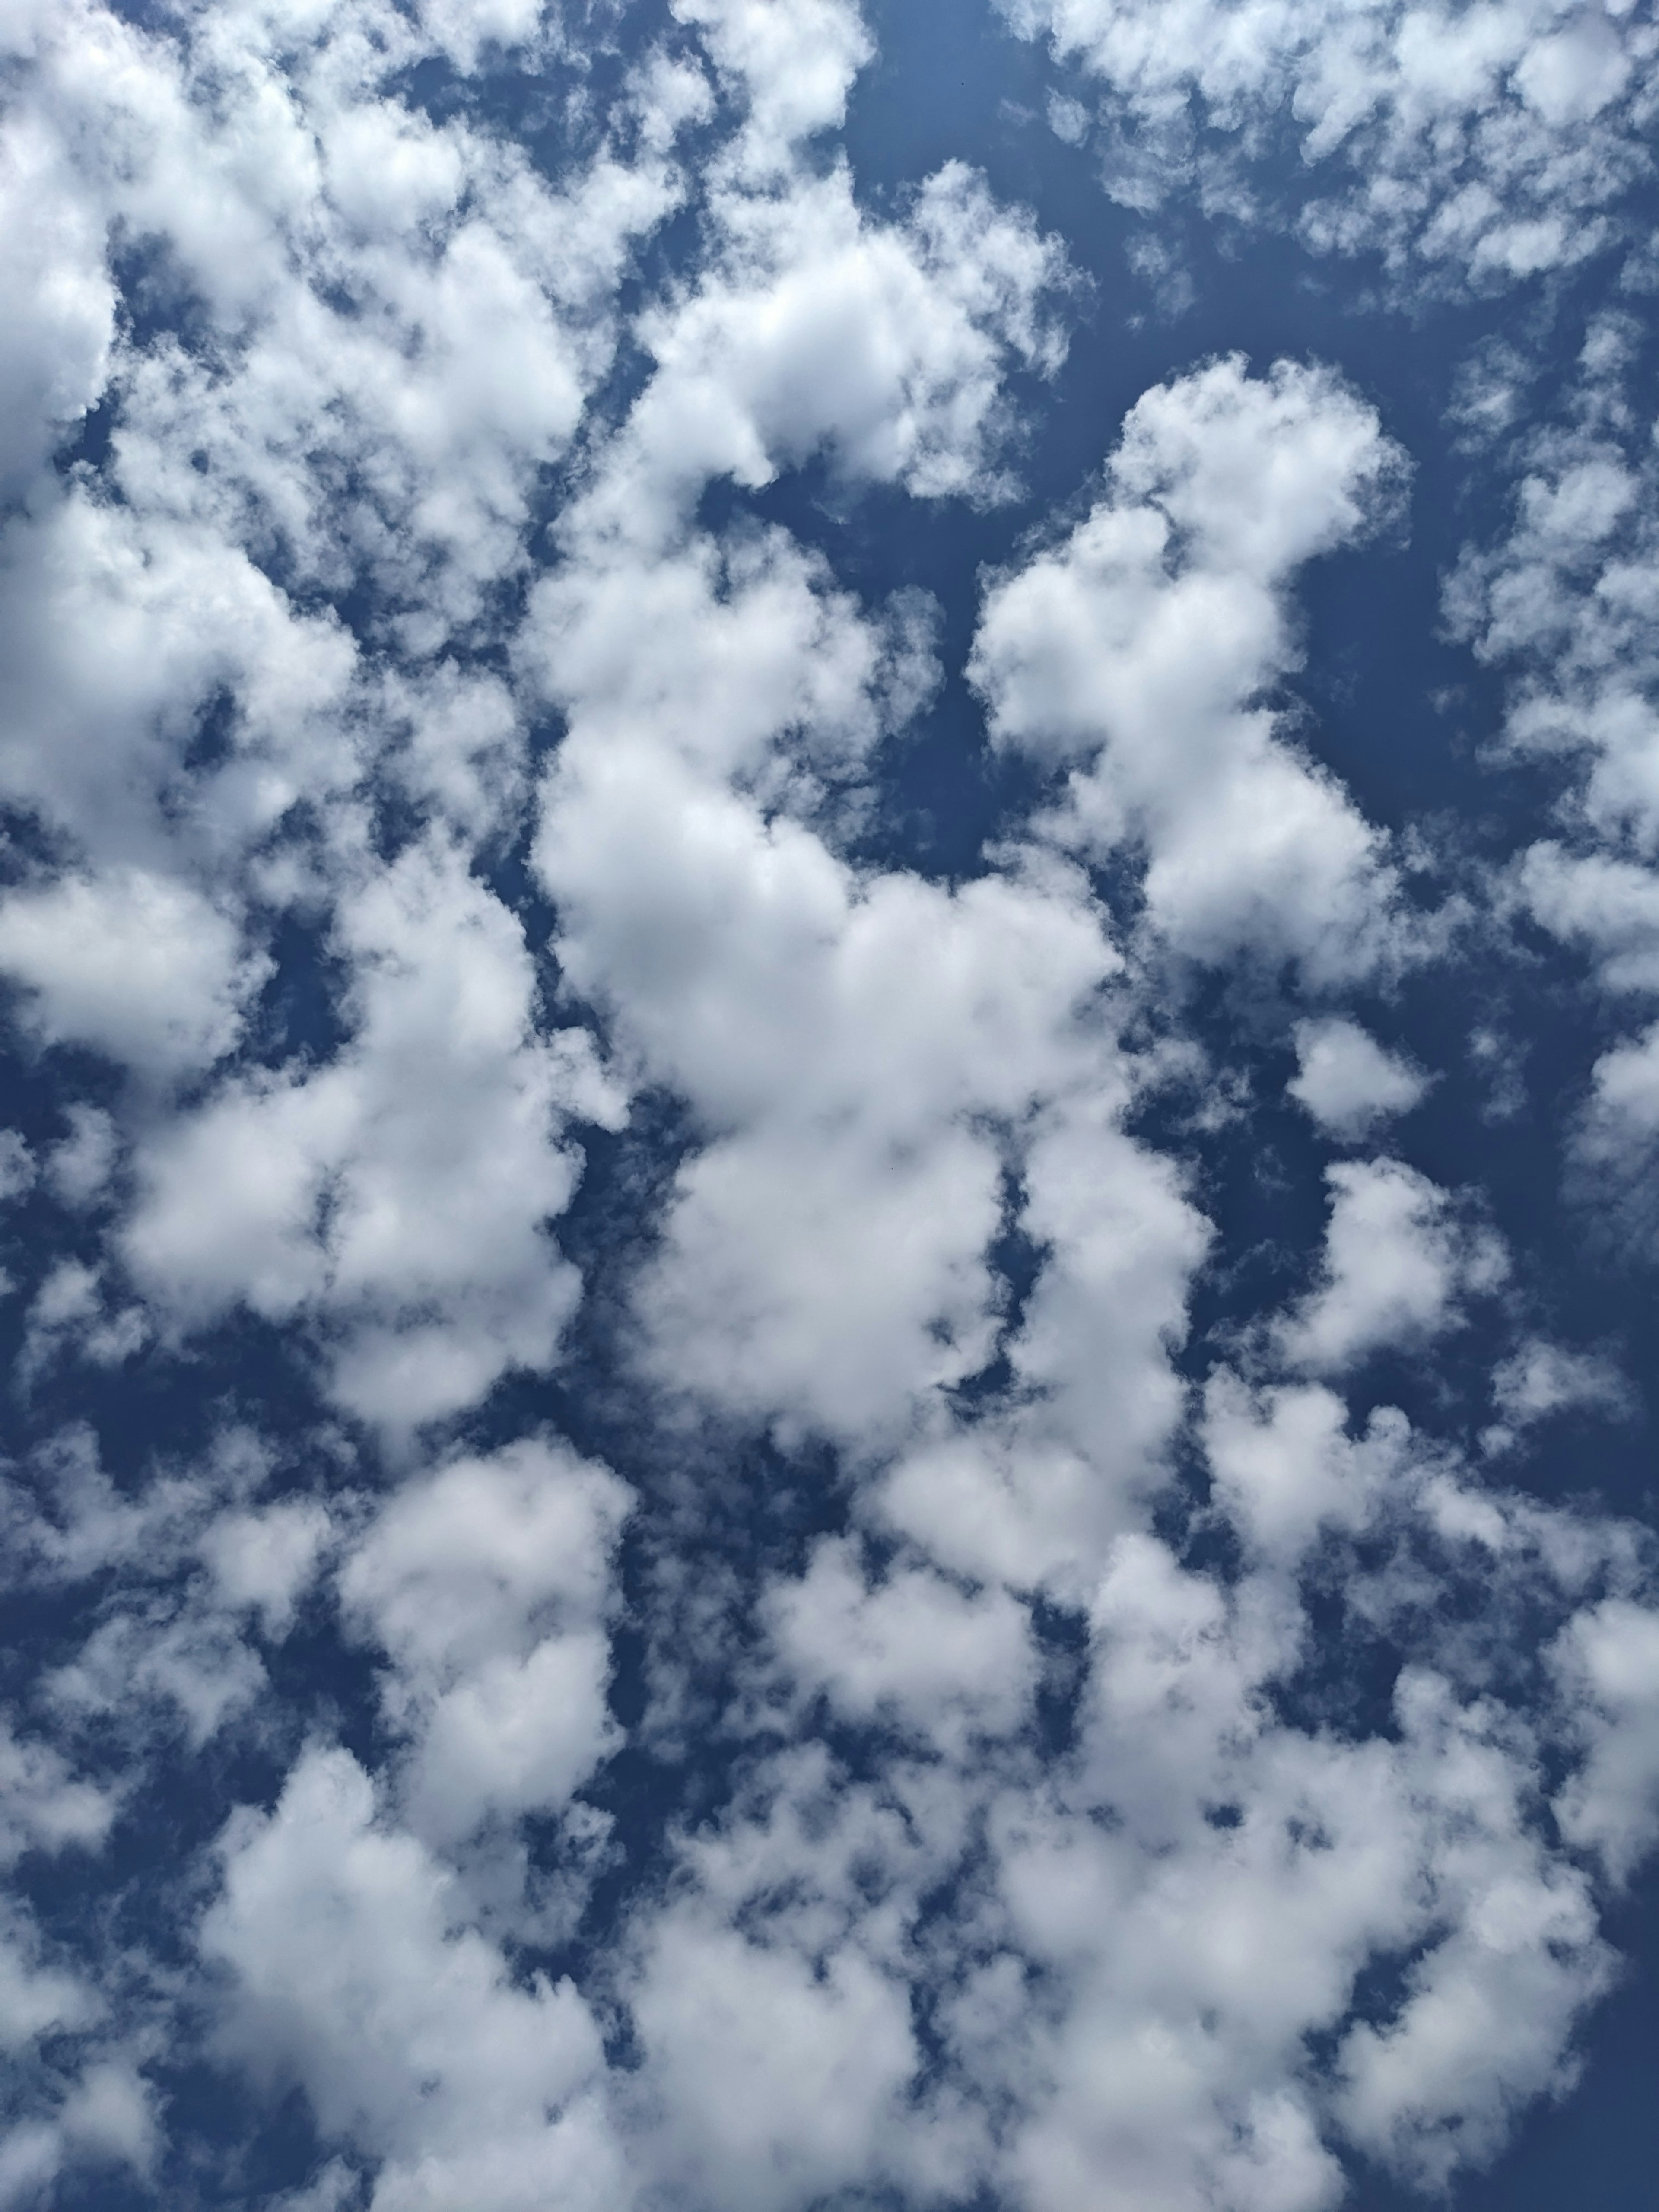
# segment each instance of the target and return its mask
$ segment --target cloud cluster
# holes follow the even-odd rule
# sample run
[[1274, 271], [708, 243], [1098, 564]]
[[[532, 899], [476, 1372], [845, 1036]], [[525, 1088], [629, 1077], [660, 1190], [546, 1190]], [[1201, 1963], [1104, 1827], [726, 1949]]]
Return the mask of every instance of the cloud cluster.
[[[1659, 479], [1650, 420], [1634, 396], [1643, 353], [1638, 327], [1626, 313], [1602, 311], [1587, 328], [1566, 409], [1518, 441], [1510, 526], [1494, 543], [1468, 549], [1448, 584], [1448, 611], [1480, 657], [1503, 670], [1510, 687], [1503, 741], [1510, 757], [1560, 763], [1565, 784], [1551, 830], [1516, 854], [1508, 895], [1543, 931], [1583, 957], [1621, 1025], [1644, 1006], [1658, 979], [1659, 835], [1659, 667], [1651, 617], [1659, 599]], [[1577, 1129], [1577, 1159], [1589, 1188], [1615, 1197], [1616, 1214], [1639, 1241], [1653, 1234], [1652, 1154], [1659, 1127], [1659, 1035], [1651, 1025], [1617, 1037], [1596, 1060]]]
[[997, 742], [1070, 769], [1064, 800], [1043, 827], [1066, 848], [1102, 858], [1126, 843], [1144, 848], [1147, 919], [1179, 951], [1213, 963], [1252, 952], [1274, 963], [1294, 961], [1314, 985], [1351, 981], [1407, 956], [1410, 944], [1385, 843], [1329, 774], [1300, 752], [1269, 699], [1298, 659], [1286, 588], [1303, 563], [1358, 537], [1388, 513], [1405, 465], [1371, 410], [1328, 372], [1281, 361], [1261, 379], [1233, 356], [1142, 396], [1108, 463], [1108, 495], [1061, 545], [996, 585], [988, 597], [970, 667]]
[[[1005, 542], [951, 648], [926, 588], [854, 589], [789, 476], [849, 510], [997, 516], [1017, 495], [1015, 428], [1066, 359], [1066, 248], [958, 157], [876, 207], [832, 141], [874, 42], [846, 0], [679, 0], [637, 38], [567, 35], [530, 1], [251, 0], [129, 17], [81, 1], [7, 14], [5, 447], [0, 959], [19, 1055], [49, 1102], [0, 1144], [0, 1201], [20, 1271], [16, 1403], [42, 1427], [0, 1486], [8, 1584], [43, 1625], [0, 1709], [0, 2034], [24, 2084], [0, 2154], [0, 2205], [68, 2203], [100, 2163], [163, 2201], [200, 2185], [307, 2212], [526, 2212], [547, 2203], [797, 2212], [860, 2197], [1081, 2212], [1328, 2212], [1357, 2157], [1431, 2189], [1496, 2154], [1521, 2107], [1568, 2080], [1576, 2032], [1614, 1972], [1601, 1909], [1659, 1839], [1659, 1613], [1640, 1532], [1493, 1480], [1537, 1423], [1627, 1402], [1611, 1362], [1540, 1335], [1480, 1197], [1376, 1145], [1435, 1078], [1371, 1036], [1376, 1000], [1452, 941], [1406, 894], [1407, 842], [1369, 818], [1292, 703], [1302, 572], [1394, 521], [1409, 465], [1376, 410], [1328, 366], [1228, 356], [1173, 369], [1102, 432], [1088, 511]], [[1584, 219], [1619, 189], [1641, 115], [1644, 23], [1519, 8], [1474, 20], [1371, 10], [1030, 11], [1170, 138], [1192, 82], [1222, 131], [1280, 102], [1370, 179], [1327, 229], [1485, 272], [1558, 261], [1534, 204]], [[1455, 602], [1484, 653], [1537, 662], [1511, 735], [1592, 763], [1570, 821], [1514, 870], [1510, 902], [1597, 951], [1609, 990], [1643, 987], [1651, 885], [1639, 792], [1646, 461], [1611, 401], [1533, 459], [1510, 541], [1465, 566]], [[886, 765], [947, 679], [1021, 793], [957, 877], [872, 854]], [[1192, 1334], [1227, 1228], [1192, 1134], [1257, 1110], [1301, 1133], [1307, 1238], [1285, 1203], [1270, 1289], [1233, 1326]], [[1375, 1397], [1453, 1338], [1486, 1345], [1480, 1432]], [[270, 2180], [187, 2135], [187, 2068], [236, 2099]], [[1195, 1006], [1231, 983], [1272, 1097], [1223, 1080]], [[1602, 1060], [1597, 1098], [1647, 1096], [1650, 1035]], [[180, 1440], [106, 1413], [175, 1389]], [[166, 1835], [164, 1880], [122, 1863]]]
[[[1080, 76], [1080, 91], [1103, 87], [1096, 122], [1105, 189], [1125, 207], [1149, 213], [1176, 192], [1194, 192], [1212, 214], [1286, 220], [1315, 252], [1376, 254], [1399, 283], [1486, 289], [1571, 267], [1633, 235], [1627, 195], [1648, 170], [1659, 41], [1645, 11], [1624, 0], [1505, 0], [1477, 8], [1382, 0], [998, 0], [1018, 34], [1046, 40], [1056, 59]], [[1063, 94], [1056, 128], [1074, 144], [1089, 134], [1092, 118], [1081, 100]]]

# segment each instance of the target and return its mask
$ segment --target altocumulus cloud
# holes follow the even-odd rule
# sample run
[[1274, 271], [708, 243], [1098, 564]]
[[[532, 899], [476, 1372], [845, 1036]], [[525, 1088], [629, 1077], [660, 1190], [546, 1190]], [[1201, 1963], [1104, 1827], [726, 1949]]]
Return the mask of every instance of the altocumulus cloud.
[[[0, 8], [0, 973], [5, 985], [3, 1570], [15, 1625], [0, 1685], [0, 2207], [258, 2206], [294, 2212], [1330, 2211], [1357, 2190], [1474, 2191], [1534, 2110], [1571, 2090], [1622, 1965], [1608, 1926], [1659, 1838], [1659, 1585], [1640, 1493], [1639, 1290], [1659, 1239], [1659, 532], [1643, 235], [1659, 36], [1639, 3], [1026, 0], [933, 25], [928, 58], [848, 0], [5, 2]], [[1381, 774], [1365, 691], [1385, 663], [1412, 773]], [[954, 41], [1012, 88], [978, 107], [943, 84]], [[1415, 383], [1395, 356], [1402, 315], [1436, 332]], [[1283, 296], [1247, 315], [1225, 255]]]

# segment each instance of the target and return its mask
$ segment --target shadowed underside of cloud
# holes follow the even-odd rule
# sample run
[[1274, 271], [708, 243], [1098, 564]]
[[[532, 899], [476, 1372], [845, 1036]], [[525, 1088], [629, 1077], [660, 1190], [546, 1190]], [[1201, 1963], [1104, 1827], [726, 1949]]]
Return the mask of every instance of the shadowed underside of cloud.
[[[0, 2206], [131, 2201], [401, 2212], [995, 2204], [1014, 2212], [1325, 2212], [1361, 2163], [1431, 2191], [1491, 2164], [1528, 2106], [1571, 2085], [1581, 2029], [1619, 1970], [1602, 1923], [1659, 1837], [1659, 1621], [1646, 1528], [1525, 1483], [1528, 1442], [1559, 1419], [1630, 1418], [1616, 1346], [1577, 1344], [1497, 1197], [1412, 1136], [1461, 1092], [1399, 1009], [1551, 950], [1597, 1035], [1548, 1173], [1651, 1246], [1659, 1118], [1651, 774], [1654, 463], [1627, 311], [1599, 310], [1556, 411], [1482, 447], [1504, 517], [1445, 582], [1450, 628], [1510, 687], [1494, 760], [1553, 763], [1553, 797], [1503, 848], [1372, 813], [1297, 684], [1320, 650], [1312, 580], [1401, 536], [1414, 469], [1379, 398], [1322, 360], [1171, 359], [1097, 438], [1086, 486], [1024, 480], [1081, 328], [1085, 248], [1000, 191], [972, 142], [878, 204], [837, 137], [877, 41], [846, 0], [699, 0], [562, 20], [528, 0], [262, 0], [126, 9], [15, 3], [3, 11], [0, 936], [16, 1125], [0, 1139], [15, 1436], [0, 1493], [20, 1632], [0, 1718], [0, 2037], [18, 2081], [0, 2147]], [[1644, 9], [1075, 4], [1012, 10], [1091, 91], [1115, 198], [1139, 210], [1273, 173], [1255, 212], [1323, 252], [1377, 251], [1419, 307], [1425, 268], [1480, 284], [1612, 255], [1651, 112], [1653, 36]], [[1006, 795], [973, 866], [949, 876], [875, 834], [941, 700], [971, 729], [953, 772]], [[1218, 1161], [1229, 1133], [1255, 1152], [1272, 1219], [1244, 1249]], [[938, 532], [996, 549], [950, 606]]]

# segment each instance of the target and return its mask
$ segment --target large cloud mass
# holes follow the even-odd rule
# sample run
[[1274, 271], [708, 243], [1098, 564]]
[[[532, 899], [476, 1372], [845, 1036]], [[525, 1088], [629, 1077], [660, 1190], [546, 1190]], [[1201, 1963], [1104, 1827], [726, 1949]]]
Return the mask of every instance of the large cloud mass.
[[[866, 187], [842, 141], [880, 41], [846, 0], [704, 0], [562, 20], [529, 0], [246, 0], [144, 8], [15, 3], [0, 13], [1, 945], [15, 1126], [0, 1133], [15, 1437], [0, 1494], [19, 1634], [0, 1731], [0, 2044], [14, 2064], [0, 2207], [131, 2201], [404, 2212], [998, 2205], [1013, 2212], [1328, 2212], [1363, 2167], [1428, 2191], [1461, 2185], [1575, 2075], [1578, 2040], [1619, 1971], [1604, 1917], [1659, 1839], [1659, 1604], [1639, 1520], [1528, 1480], [1534, 1438], [1633, 1410], [1620, 1358], [1547, 1297], [1526, 1224], [1445, 1132], [1467, 1097], [1421, 1005], [1540, 969], [1591, 1037], [1550, 1138], [1571, 1224], [1652, 1257], [1659, 1119], [1656, 465], [1632, 314], [1598, 310], [1573, 373], [1534, 422], [1518, 355], [1492, 345], [1462, 366], [1456, 450], [1498, 472], [1483, 534], [1444, 572], [1440, 650], [1509, 687], [1486, 768], [1554, 777], [1518, 835], [1389, 814], [1316, 668], [1333, 568], [1399, 553], [1415, 468], [1385, 396], [1307, 349], [1166, 358], [1092, 423], [1085, 480], [1030, 489], [1097, 297], [1089, 246], [1013, 198], [971, 139], [889, 191]], [[1320, 251], [1378, 254], [1398, 297], [1559, 272], [1621, 242], [1653, 113], [1655, 33], [1644, 9], [1032, 2], [1006, 11], [1069, 73], [1051, 111], [1063, 141], [1098, 134], [1110, 193], [1146, 219], [1189, 188]], [[943, 752], [994, 819], [944, 865], [905, 794]], [[1487, 1022], [1469, 1064], [1521, 1065]]]

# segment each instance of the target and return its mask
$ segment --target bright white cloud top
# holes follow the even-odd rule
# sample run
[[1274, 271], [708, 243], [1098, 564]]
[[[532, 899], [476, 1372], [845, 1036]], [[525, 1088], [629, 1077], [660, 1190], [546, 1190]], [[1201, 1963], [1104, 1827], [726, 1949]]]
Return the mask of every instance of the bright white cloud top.
[[[0, 3], [0, 974], [5, 980], [6, 1575], [19, 1623], [0, 1689], [0, 2041], [15, 2072], [0, 2147], [0, 2207], [258, 2206], [295, 2212], [1314, 2212], [1475, 2187], [1538, 2106], [1568, 2092], [1621, 1962], [1610, 1930], [1659, 1838], [1659, 1585], [1645, 1508], [1597, 1459], [1637, 1432], [1640, 1338], [1571, 1288], [1580, 1266], [1640, 1304], [1659, 1233], [1659, 480], [1644, 319], [1659, 278], [1642, 236], [1659, 34], [1639, 3], [1031, 0], [939, 32], [1018, 58], [995, 145], [964, 126], [896, 190], [860, 175], [859, 98], [890, 62], [851, 0], [684, 0], [561, 15], [531, 0]], [[1474, 489], [1422, 603], [1418, 722], [1464, 721], [1402, 809], [1351, 744], [1329, 580], [1402, 558], [1424, 474], [1457, 466]], [[1332, 343], [1253, 354], [1204, 239], [1328, 288]], [[1497, 322], [1455, 321], [1422, 453], [1423, 401], [1387, 345], [1498, 298]], [[940, 860], [906, 783], [945, 747], [961, 849]], [[1004, 140], [1069, 164], [1066, 192], [1004, 188]], [[1099, 397], [1128, 331], [1157, 362], [1121, 401]], [[1044, 426], [1082, 414], [1087, 457], [1060, 478]], [[1530, 1182], [1485, 1164], [1524, 1129]]]

